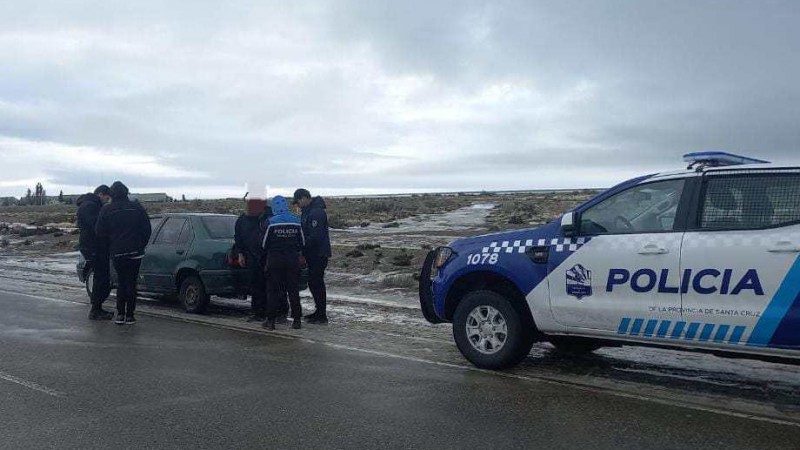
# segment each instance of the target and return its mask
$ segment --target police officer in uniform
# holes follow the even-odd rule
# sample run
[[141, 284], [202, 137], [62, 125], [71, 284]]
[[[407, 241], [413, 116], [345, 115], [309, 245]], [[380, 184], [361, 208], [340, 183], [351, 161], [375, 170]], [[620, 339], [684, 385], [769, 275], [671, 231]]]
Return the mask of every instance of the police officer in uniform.
[[312, 197], [309, 191], [305, 189], [297, 189], [293, 195], [294, 201], [302, 210], [301, 222], [306, 241], [304, 252], [307, 261], [309, 278], [308, 285], [314, 299], [316, 311], [305, 318], [308, 322], [314, 324], [327, 324], [327, 297], [325, 281], [325, 273], [331, 253], [331, 247], [326, 209], [326, 205], [322, 197]]
[[93, 278], [91, 297], [91, 308], [89, 316], [89, 320], [110, 320], [114, 317], [112, 312], [103, 310], [102, 305], [110, 293], [110, 262], [108, 252], [108, 244], [106, 239], [99, 239], [94, 232], [102, 206], [110, 200], [110, 187], [101, 184], [93, 193], [88, 193], [78, 198], [77, 224], [80, 231], [79, 242], [79, 248], [88, 266], [92, 268]]
[[281, 196], [275, 196], [272, 203], [272, 208], [275, 215], [271, 219], [263, 240], [263, 249], [266, 254], [269, 292], [268, 300], [267, 319], [263, 326], [270, 330], [275, 330], [275, 322], [285, 298], [288, 295], [293, 321], [292, 329], [300, 329], [302, 316], [299, 292], [300, 271], [300, 256], [303, 250], [305, 241], [300, 219], [289, 212], [289, 207], [285, 198]]

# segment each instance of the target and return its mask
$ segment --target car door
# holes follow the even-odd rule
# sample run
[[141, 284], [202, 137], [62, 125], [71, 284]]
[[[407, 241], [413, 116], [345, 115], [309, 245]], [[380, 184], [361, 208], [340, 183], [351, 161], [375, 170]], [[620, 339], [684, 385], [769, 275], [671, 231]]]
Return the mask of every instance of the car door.
[[182, 231], [187, 221], [186, 217], [180, 216], [169, 216], [166, 220], [151, 244], [148, 248], [146, 257], [147, 261], [146, 271], [143, 275], [143, 290], [154, 292], [171, 292], [175, 290], [173, 282], [173, 273], [179, 259], [183, 257], [180, 248], [185, 248], [178, 243]]
[[705, 175], [697, 215], [685, 237], [682, 254], [682, 269], [686, 283], [683, 296], [683, 331], [675, 334], [677, 339], [702, 345], [710, 345], [800, 348], [800, 170], [712, 171]]
[[631, 336], [656, 336], [664, 333], [659, 323], [679, 313], [681, 301], [678, 289], [680, 249], [684, 225], [677, 219], [685, 208], [681, 208], [687, 181], [683, 179], [670, 179], [639, 184], [614, 195], [578, 213], [579, 223], [576, 236], [562, 241], [554, 239], [550, 248], [550, 290], [551, 308], [554, 319], [575, 332], [587, 329]]
[[147, 291], [146, 278], [146, 274], [152, 272], [152, 268], [151, 259], [149, 255], [153, 242], [157, 238], [160, 231], [160, 227], [164, 220], [165, 217], [157, 216], [155, 217], [150, 217], [151, 233], [150, 239], [145, 250], [145, 255], [142, 260], [139, 277], [137, 284], [137, 288], [141, 291]]

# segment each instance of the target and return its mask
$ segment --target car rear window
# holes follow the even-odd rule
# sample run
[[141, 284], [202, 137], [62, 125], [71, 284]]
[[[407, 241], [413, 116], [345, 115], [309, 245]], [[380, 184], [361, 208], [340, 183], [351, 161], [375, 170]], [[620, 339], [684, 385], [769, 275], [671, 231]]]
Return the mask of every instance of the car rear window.
[[218, 217], [204, 217], [201, 219], [211, 239], [234, 239], [235, 229], [236, 217], [230, 216], [220, 216]]

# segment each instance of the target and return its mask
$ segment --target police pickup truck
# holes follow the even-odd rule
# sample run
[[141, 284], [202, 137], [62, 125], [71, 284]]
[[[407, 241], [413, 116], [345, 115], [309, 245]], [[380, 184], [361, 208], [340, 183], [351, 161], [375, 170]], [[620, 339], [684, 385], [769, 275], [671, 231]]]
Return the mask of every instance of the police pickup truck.
[[721, 152], [701, 152], [684, 155], [688, 169], [635, 178], [617, 185], [540, 228], [493, 234], [458, 240], [429, 253], [420, 278], [420, 297], [423, 314], [432, 323], [452, 322], [455, 342], [463, 355], [477, 367], [495, 369], [513, 366], [526, 357], [535, 341], [548, 341], [564, 353], [588, 353], [603, 346], [652, 345], [713, 352], [721, 355], [800, 360], [800, 167], [787, 167]]

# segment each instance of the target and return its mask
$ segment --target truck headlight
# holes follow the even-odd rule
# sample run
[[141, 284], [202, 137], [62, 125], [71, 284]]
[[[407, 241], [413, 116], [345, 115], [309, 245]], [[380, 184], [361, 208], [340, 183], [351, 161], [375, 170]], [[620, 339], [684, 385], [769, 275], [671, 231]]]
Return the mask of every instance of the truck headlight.
[[451, 248], [447, 247], [439, 247], [437, 250], [433, 265], [433, 269], [437, 272], [441, 268], [456, 254]]

